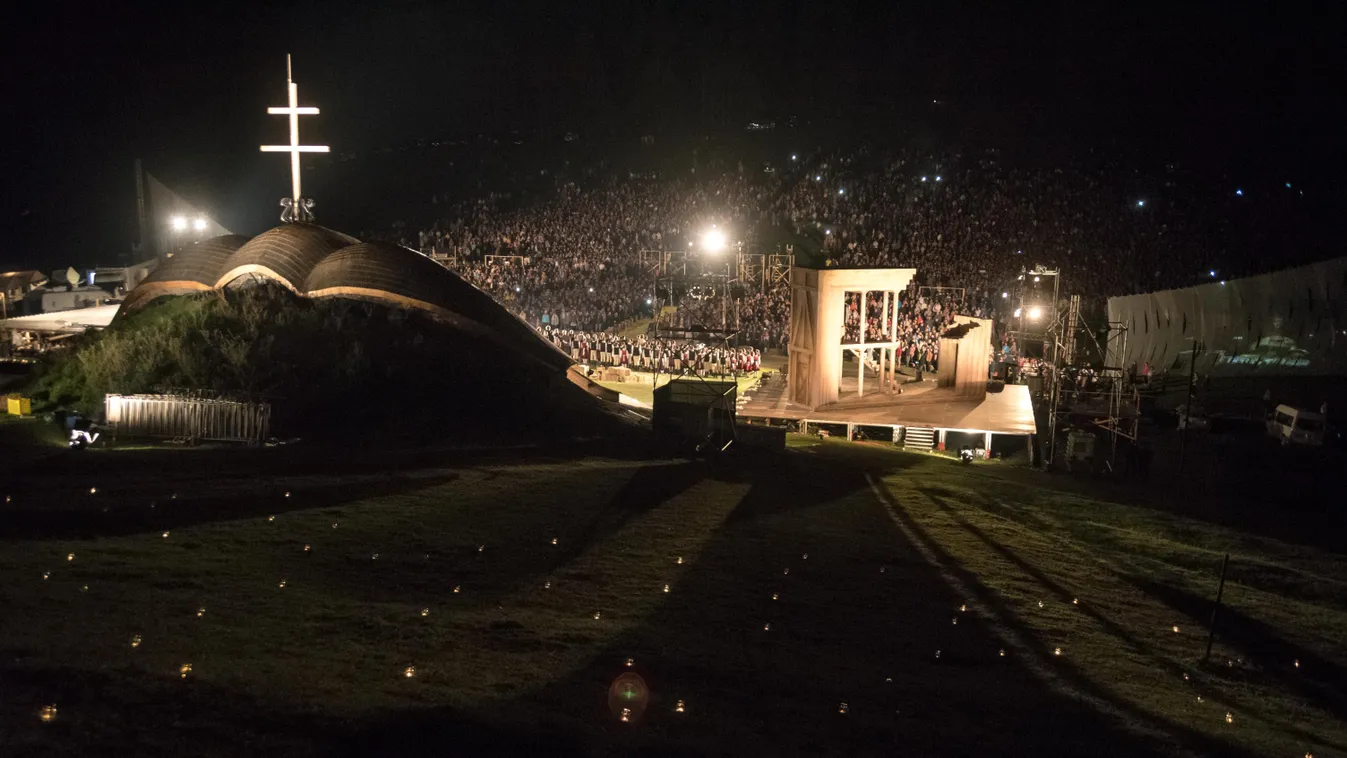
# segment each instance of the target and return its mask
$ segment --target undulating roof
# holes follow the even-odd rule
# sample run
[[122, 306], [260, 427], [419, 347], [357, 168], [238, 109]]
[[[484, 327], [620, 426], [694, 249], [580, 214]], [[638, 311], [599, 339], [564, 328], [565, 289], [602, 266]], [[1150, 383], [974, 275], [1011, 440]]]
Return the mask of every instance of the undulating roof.
[[186, 248], [165, 262], [125, 298], [122, 311], [131, 312], [164, 295], [178, 295], [223, 288], [243, 277], [256, 277], [276, 282], [304, 297], [345, 297], [416, 309], [524, 352], [549, 365], [563, 369], [572, 365], [570, 359], [486, 294], [441, 265], [408, 248], [384, 242], [365, 243], [347, 235], [311, 224], [291, 223], [276, 227], [250, 240], [237, 235], [220, 236]]

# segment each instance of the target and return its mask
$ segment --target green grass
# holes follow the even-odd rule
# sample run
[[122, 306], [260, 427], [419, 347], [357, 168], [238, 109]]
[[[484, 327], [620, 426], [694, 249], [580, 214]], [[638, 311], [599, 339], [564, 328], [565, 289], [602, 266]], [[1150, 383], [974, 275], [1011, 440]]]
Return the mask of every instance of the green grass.
[[[450, 452], [316, 456], [301, 450], [136, 452], [90, 451], [9, 481], [16, 491], [0, 530], [0, 754], [349, 754], [731, 752], [751, 754], [1130, 754], [1164, 752], [1325, 755], [1347, 747], [1340, 696], [1320, 686], [1347, 667], [1345, 568], [1341, 555], [1235, 532], [1153, 508], [1078, 495], [1078, 487], [1011, 466], [962, 466], [943, 458], [797, 437], [780, 461], [727, 476], [698, 463], [599, 458], [477, 457]], [[1218, 641], [1216, 666], [1202, 667], [1203, 622], [1219, 556], [1230, 549], [1234, 568], [1225, 593], [1234, 641]], [[606, 685], [628, 669], [644, 676], [653, 693], [642, 719], [624, 725], [607, 710]], [[60, 709], [55, 722], [40, 723], [38, 709], [49, 702]], [[1299, 670], [1278, 656], [1289, 650], [1303, 661]]]

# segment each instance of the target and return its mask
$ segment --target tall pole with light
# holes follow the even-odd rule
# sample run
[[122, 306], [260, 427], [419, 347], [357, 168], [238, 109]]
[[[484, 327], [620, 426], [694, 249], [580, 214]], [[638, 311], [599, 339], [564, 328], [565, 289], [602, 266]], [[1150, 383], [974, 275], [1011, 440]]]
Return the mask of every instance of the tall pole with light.
[[184, 216], [176, 215], [170, 218], [170, 237], [171, 241], [170, 248], [170, 255], [177, 253], [179, 248], [179, 241], [182, 234], [188, 229], [188, 221]]

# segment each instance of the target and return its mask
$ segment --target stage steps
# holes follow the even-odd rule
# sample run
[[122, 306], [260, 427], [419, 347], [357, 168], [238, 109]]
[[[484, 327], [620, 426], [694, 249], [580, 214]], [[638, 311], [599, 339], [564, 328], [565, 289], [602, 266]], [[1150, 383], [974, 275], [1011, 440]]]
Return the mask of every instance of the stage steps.
[[930, 451], [935, 446], [935, 430], [930, 428], [907, 427], [904, 431], [903, 449], [908, 450], [915, 450]]

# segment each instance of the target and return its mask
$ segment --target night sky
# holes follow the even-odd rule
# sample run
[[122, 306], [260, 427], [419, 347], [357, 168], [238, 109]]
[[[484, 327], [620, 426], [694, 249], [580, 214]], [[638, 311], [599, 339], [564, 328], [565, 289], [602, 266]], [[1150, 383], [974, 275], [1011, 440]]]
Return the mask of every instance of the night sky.
[[920, 123], [926, 138], [947, 146], [977, 139], [1030, 155], [1051, 147], [1114, 150], [1152, 166], [1172, 160], [1206, 164], [1236, 176], [1291, 177], [1320, 193], [1341, 195], [1347, 71], [1342, 21], [1327, 3], [1110, 3], [998, 4], [813, 2], [698, 2], [541, 3], [503, 2], [318, 3], [27, 4], [11, 16], [5, 52], [9, 99], [0, 269], [111, 263], [126, 253], [135, 234], [133, 159], [243, 233], [256, 233], [275, 221], [276, 200], [288, 190], [286, 158], [258, 154], [257, 145], [285, 141], [285, 119], [265, 115], [267, 105], [284, 105], [284, 54], [293, 52], [302, 103], [323, 107], [323, 115], [303, 120], [304, 140], [355, 153], [416, 140], [516, 129], [551, 139], [571, 129], [588, 135], [691, 134], [732, 128], [752, 119], [798, 120], [907, 132]]

